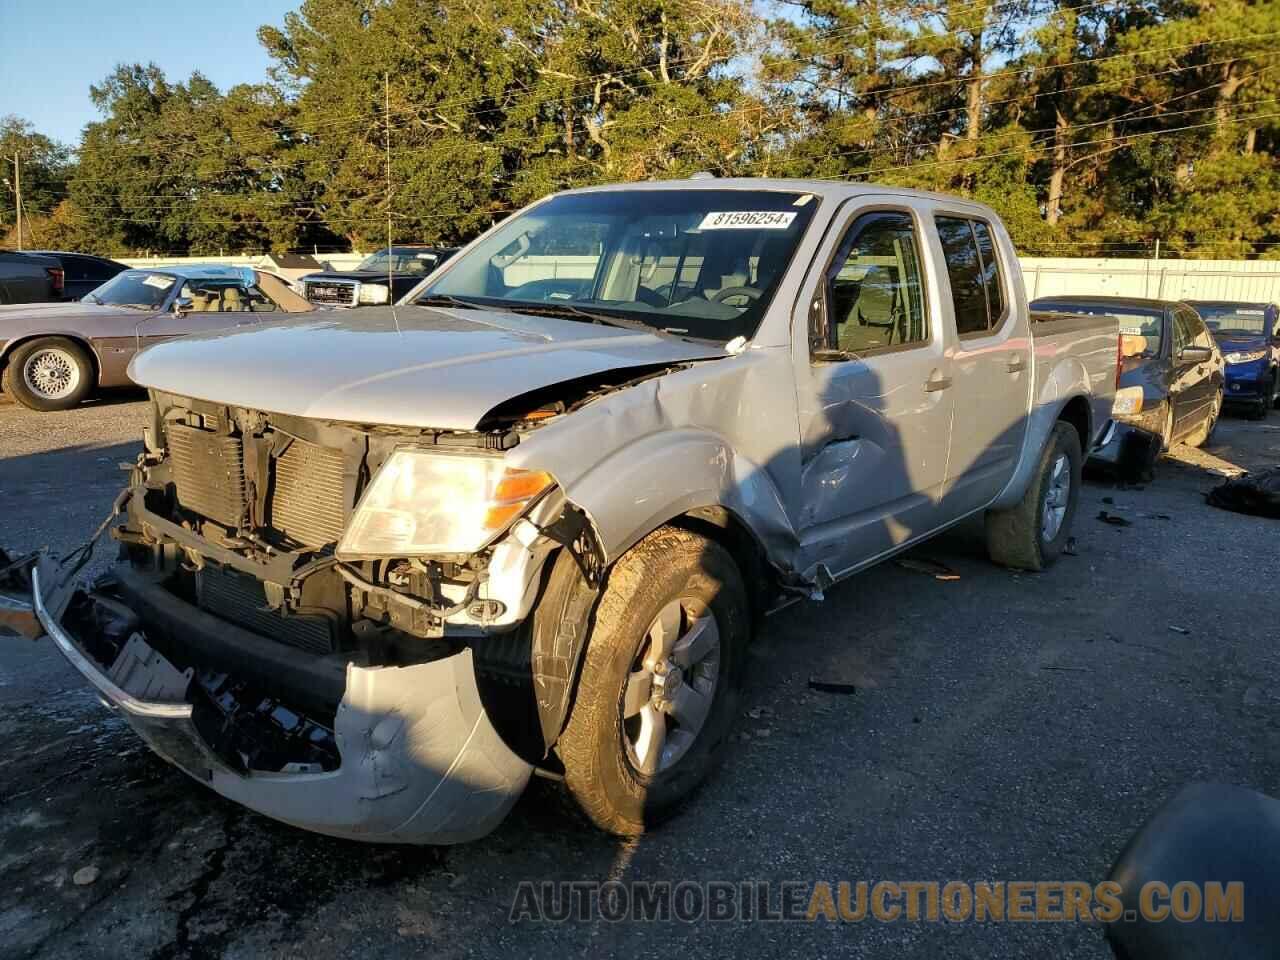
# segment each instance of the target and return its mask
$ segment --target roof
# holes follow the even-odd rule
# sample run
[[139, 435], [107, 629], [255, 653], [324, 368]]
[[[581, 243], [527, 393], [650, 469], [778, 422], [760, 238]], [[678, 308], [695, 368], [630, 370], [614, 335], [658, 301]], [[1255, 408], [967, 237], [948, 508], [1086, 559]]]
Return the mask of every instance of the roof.
[[138, 267], [129, 269], [137, 271], [166, 274], [189, 280], [212, 280], [216, 279], [237, 280], [252, 284], [254, 270], [249, 267], [236, 267], [217, 264], [196, 264], [156, 267]]
[[48, 250], [41, 250], [37, 251], [27, 251], [41, 255], [54, 257], [71, 256], [80, 257], [107, 263], [115, 264], [123, 267], [125, 265], [108, 257], [93, 254], [70, 251]]
[[627, 190], [713, 190], [718, 189], [798, 192], [839, 199], [857, 196], [884, 194], [925, 199], [979, 208], [995, 216], [990, 207], [977, 201], [951, 194], [915, 190], [871, 182], [790, 178], [721, 178], [704, 176], [678, 180], [640, 181], [585, 187], [562, 192], [570, 194]]

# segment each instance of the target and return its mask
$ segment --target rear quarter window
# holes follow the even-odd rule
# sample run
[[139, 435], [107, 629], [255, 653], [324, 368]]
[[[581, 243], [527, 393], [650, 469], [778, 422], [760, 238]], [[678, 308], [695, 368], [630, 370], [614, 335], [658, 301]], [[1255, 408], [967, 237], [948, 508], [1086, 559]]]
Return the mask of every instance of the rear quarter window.
[[986, 296], [982, 272], [982, 263], [973, 230], [968, 219], [954, 217], [938, 216], [935, 220], [946, 262], [958, 335], [985, 333], [989, 327]]

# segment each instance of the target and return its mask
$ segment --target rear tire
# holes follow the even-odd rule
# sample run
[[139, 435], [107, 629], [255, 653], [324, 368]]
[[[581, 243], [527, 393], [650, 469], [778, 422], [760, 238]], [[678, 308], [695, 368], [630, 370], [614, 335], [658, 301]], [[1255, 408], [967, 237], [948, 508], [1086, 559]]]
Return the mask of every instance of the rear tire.
[[665, 527], [648, 536], [617, 561], [609, 572], [588, 642], [574, 704], [557, 748], [565, 773], [565, 786], [584, 813], [601, 829], [622, 836], [638, 835], [673, 815], [720, 760], [731, 723], [737, 713], [749, 630], [749, 608], [741, 574], [729, 553], [718, 544], [688, 531]]
[[42, 337], [20, 345], [10, 355], [0, 380], [3, 390], [28, 409], [45, 412], [69, 409], [79, 404], [89, 395], [94, 385], [94, 367], [84, 348], [72, 341], [61, 337]]
[[1082, 474], [1082, 457], [1079, 437], [1073, 425], [1059, 421], [1055, 426], [1041, 455], [1038, 471], [1018, 504], [1009, 509], [988, 511], [986, 515], [986, 534], [989, 557], [998, 564], [1018, 570], [1041, 571], [1055, 563], [1066, 545], [1077, 504]]
[[1217, 427], [1224, 401], [1223, 391], [1218, 391], [1211, 405], [1209, 416], [1185, 441], [1190, 446], [1199, 448], [1207, 444], [1211, 439]]

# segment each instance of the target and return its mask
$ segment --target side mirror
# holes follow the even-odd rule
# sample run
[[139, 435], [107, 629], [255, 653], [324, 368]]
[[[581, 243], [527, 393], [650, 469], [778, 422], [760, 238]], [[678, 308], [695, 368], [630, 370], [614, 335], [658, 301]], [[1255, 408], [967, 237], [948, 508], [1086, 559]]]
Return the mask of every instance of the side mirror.
[[172, 309], [173, 313], [176, 317], [181, 317], [191, 310], [193, 303], [193, 299], [185, 297], [179, 297], [174, 301]]
[[1207, 361], [1211, 359], [1213, 355], [1212, 349], [1207, 347], [1190, 345], [1183, 348], [1179, 356], [1180, 361], [1191, 363], [1199, 363]]

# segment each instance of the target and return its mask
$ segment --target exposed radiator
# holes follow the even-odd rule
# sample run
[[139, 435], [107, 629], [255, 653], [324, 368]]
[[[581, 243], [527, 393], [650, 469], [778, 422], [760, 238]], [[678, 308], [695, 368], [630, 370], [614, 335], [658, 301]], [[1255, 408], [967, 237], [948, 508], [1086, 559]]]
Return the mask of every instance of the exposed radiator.
[[344, 460], [342, 452], [294, 439], [275, 462], [274, 484], [270, 507], [270, 526], [297, 542], [308, 547], [319, 547], [341, 538], [347, 519], [347, 501], [344, 484]]
[[266, 608], [266, 598], [261, 582], [252, 577], [207, 565], [196, 574], [198, 605], [209, 613], [270, 639], [317, 654], [326, 654], [335, 650], [332, 623], [324, 617], [286, 616]]
[[238, 438], [220, 435], [181, 424], [171, 423], [166, 426], [167, 443], [172, 461], [178, 502], [186, 508], [225, 525], [237, 527], [241, 524], [245, 508], [245, 484], [241, 444]]

